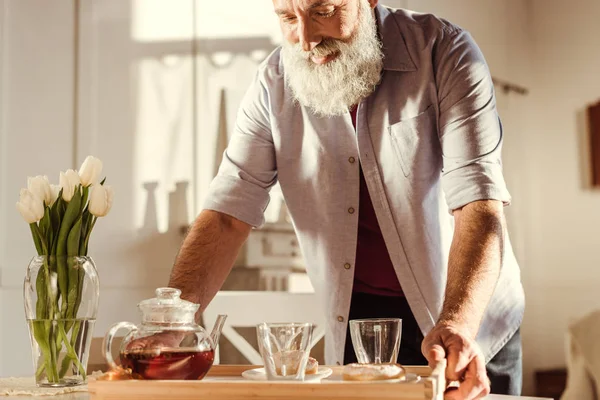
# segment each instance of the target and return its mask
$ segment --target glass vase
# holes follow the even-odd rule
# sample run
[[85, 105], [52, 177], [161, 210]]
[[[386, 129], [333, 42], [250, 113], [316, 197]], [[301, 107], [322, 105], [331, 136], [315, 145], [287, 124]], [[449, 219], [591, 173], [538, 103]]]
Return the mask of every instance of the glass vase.
[[62, 387], [79, 385], [87, 382], [87, 366], [94, 325], [96, 320], [99, 294], [99, 282], [96, 267], [93, 260], [89, 257], [77, 256], [73, 257], [61, 256], [38, 256], [33, 258], [29, 264], [24, 282], [24, 296], [25, 312], [30, 336], [36, 384], [40, 386]]

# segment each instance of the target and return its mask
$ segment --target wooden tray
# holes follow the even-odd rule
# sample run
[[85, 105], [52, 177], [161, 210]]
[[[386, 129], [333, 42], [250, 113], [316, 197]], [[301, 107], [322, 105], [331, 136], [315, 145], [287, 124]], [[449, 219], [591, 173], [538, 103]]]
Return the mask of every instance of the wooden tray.
[[244, 371], [258, 367], [254, 366], [220, 365], [213, 366], [207, 377], [200, 381], [155, 381], [149, 380], [107, 381], [89, 380], [88, 389], [92, 400], [125, 399], [165, 399], [169, 398], [186, 399], [209, 399], [213, 400], [286, 399], [329, 399], [341, 400], [378, 399], [422, 400], [442, 400], [446, 386], [444, 377], [445, 363], [439, 365], [432, 371], [427, 367], [405, 367], [407, 371], [423, 377], [419, 382], [379, 383], [341, 381], [342, 366], [330, 367], [333, 371], [332, 376], [317, 383], [301, 382], [274, 382], [245, 380], [240, 374]]

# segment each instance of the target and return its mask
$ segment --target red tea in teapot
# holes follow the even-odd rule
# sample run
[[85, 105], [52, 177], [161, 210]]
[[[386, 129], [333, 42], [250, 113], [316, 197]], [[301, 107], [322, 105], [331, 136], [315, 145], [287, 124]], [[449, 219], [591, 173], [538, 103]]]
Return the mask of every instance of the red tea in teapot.
[[129, 351], [125, 351], [120, 354], [121, 363], [124, 368], [130, 368], [134, 374], [139, 374], [142, 378], [152, 380], [200, 380], [205, 376], [213, 364], [214, 358], [214, 350], [202, 351], [195, 351], [171, 349], [166, 349], [159, 352], [149, 350]]

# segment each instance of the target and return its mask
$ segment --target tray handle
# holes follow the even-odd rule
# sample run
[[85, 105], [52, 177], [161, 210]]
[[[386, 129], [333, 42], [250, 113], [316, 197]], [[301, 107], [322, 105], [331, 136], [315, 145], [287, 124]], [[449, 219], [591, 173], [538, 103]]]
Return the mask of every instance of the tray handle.
[[443, 400], [445, 391], [447, 387], [447, 384], [445, 375], [447, 364], [447, 360], [443, 359], [433, 367], [430, 377], [433, 383], [433, 391], [435, 400]]

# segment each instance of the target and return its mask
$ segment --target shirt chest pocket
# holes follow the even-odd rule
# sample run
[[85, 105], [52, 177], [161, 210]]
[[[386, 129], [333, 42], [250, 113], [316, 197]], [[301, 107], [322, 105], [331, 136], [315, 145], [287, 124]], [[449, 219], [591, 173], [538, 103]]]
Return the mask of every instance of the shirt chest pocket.
[[414, 118], [401, 121], [389, 126], [389, 132], [393, 149], [400, 164], [405, 176], [421, 179], [425, 179], [439, 176], [442, 167], [441, 152], [436, 126], [435, 111], [435, 107], [431, 106], [425, 111]]

